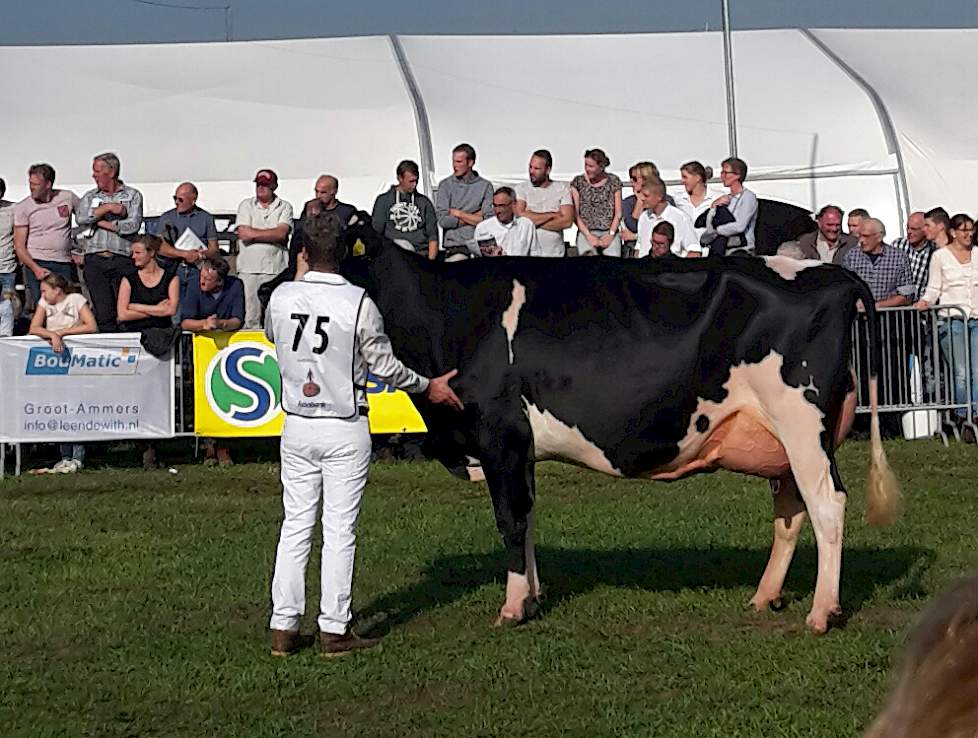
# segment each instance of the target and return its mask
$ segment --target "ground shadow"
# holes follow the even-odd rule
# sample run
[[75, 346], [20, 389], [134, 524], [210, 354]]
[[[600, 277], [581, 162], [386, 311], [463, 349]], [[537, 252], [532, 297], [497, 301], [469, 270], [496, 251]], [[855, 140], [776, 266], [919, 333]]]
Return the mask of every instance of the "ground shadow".
[[[643, 548], [606, 550], [557, 548], [538, 545], [537, 556], [545, 589], [544, 612], [602, 585], [665, 592], [705, 588], [755, 587], [768, 560], [769, 549], [754, 549], [725, 546], [702, 548]], [[500, 605], [506, 573], [502, 551], [490, 553], [443, 556], [430, 561], [418, 583], [380, 596], [359, 613], [359, 620], [372, 622], [370, 631], [380, 634], [408, 622], [424, 612], [456, 601], [466, 594], [494, 581], [500, 585]], [[918, 547], [899, 546], [885, 549], [855, 547], [845, 549], [842, 583], [842, 604], [846, 617], [852, 617], [879, 588], [894, 586], [892, 596], [899, 598], [926, 595], [920, 580], [935, 558], [934, 551]], [[817, 557], [814, 547], [799, 546], [786, 585], [787, 600], [800, 599], [814, 591]]]

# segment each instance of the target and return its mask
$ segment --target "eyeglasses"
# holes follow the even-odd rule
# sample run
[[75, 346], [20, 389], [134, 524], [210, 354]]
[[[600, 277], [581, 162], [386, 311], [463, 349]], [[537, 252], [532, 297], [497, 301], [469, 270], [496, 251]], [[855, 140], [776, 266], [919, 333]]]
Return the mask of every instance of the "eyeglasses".
[[333, 191], [329, 190], [326, 190], [316, 189], [314, 191], [316, 195], [322, 195], [329, 194]]
[[184, 202], [188, 199], [181, 196], [175, 196], [177, 195], [173, 196], [173, 200], [175, 203], [180, 204], [184, 203]]

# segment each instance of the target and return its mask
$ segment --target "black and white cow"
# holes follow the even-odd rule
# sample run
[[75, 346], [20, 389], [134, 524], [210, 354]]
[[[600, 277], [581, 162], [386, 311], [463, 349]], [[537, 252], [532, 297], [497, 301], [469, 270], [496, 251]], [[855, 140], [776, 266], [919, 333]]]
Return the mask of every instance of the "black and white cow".
[[[347, 259], [342, 270], [353, 281], [365, 286], [380, 308], [397, 356], [417, 371], [432, 377], [457, 367], [453, 388], [466, 405], [461, 413], [414, 400], [429, 429], [429, 446], [449, 469], [462, 469], [467, 456], [480, 460], [508, 557], [507, 594], [496, 623], [520, 622], [535, 612], [540, 589], [533, 546], [534, 462], [555, 458], [617, 476], [666, 480], [723, 468], [773, 480], [775, 518], [772, 554], [751, 604], [760, 611], [778, 600], [807, 510], [814, 528], [818, 552], [818, 572], [813, 607], [806, 621], [814, 632], [824, 632], [839, 609], [839, 593], [845, 493], [833, 453], [851, 426], [856, 399], [849, 361], [851, 327], [861, 299], [875, 327], [873, 300], [865, 284], [841, 268], [777, 257], [657, 262], [606, 258], [576, 259], [496, 258], [444, 265], [429, 262], [381, 239], [369, 227], [346, 234], [355, 255]], [[868, 503], [870, 521], [885, 525], [898, 514], [900, 492], [882, 450], [875, 407], [879, 344], [873, 330], [871, 468]]]

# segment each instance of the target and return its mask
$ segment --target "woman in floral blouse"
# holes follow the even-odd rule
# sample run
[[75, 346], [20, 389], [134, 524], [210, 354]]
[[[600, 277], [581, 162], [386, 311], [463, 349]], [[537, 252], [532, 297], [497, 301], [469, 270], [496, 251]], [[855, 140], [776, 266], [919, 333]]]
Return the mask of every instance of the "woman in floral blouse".
[[579, 255], [603, 255], [621, 257], [621, 241], [618, 231], [622, 216], [621, 181], [617, 176], [605, 170], [611, 163], [603, 150], [595, 148], [584, 152], [584, 174], [578, 175], [571, 183], [571, 191], [575, 209], [578, 232], [576, 244]]

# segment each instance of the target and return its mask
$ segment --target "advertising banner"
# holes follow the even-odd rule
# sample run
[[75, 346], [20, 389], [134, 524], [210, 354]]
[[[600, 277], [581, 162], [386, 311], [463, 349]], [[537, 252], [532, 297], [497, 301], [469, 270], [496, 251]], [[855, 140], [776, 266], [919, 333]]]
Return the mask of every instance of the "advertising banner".
[[141, 347], [139, 333], [133, 334], [99, 334], [65, 337], [63, 352], [55, 353], [48, 342], [35, 337], [0, 338], [0, 374], [3, 390], [0, 394], [0, 442], [77, 442], [122, 439], [171, 437], [174, 433], [174, 391], [172, 359], [162, 362]]
[[[196, 434], [205, 437], [259, 437], [280, 435], [285, 417], [281, 409], [281, 383], [274, 347], [259, 331], [240, 331], [233, 333], [218, 332], [195, 334], [193, 340], [194, 372], [194, 425]], [[372, 376], [367, 383], [370, 428], [372, 433], [425, 432], [425, 425], [407, 394], [389, 387]]]

